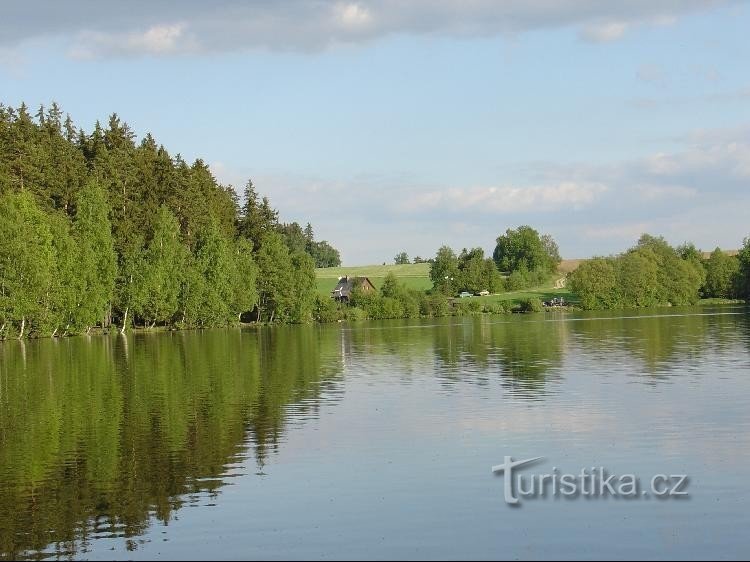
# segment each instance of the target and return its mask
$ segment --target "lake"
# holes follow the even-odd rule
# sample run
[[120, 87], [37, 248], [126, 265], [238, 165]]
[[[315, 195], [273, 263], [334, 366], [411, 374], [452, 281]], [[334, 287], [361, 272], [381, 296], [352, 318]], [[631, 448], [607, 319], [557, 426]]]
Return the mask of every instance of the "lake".
[[[746, 558], [750, 553], [750, 483], [750, 315], [747, 308], [729, 306], [611, 313], [558, 313], [166, 333], [0, 343], [0, 558], [174, 559], [291, 558], [337, 559], [430, 558]], [[522, 474], [577, 473], [589, 466], [640, 476], [649, 484], [653, 475], [687, 475], [687, 497], [526, 497], [517, 507], [505, 503], [503, 475], [490, 472], [506, 458], [545, 457]]]

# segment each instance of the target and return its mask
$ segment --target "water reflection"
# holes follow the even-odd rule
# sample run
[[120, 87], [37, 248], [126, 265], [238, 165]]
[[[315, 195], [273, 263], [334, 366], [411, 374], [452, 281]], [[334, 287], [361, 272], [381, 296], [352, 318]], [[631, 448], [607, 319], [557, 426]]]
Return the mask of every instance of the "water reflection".
[[301, 411], [314, 410], [319, 402], [306, 400], [320, 395], [322, 387], [340, 378], [340, 363], [328, 354], [334, 333], [322, 338], [313, 328], [253, 332], [225, 331], [116, 338], [80, 338], [3, 346], [0, 371], [0, 552], [11, 557], [35, 557], [50, 544], [56, 555], [73, 555], [93, 538], [104, 536], [138, 537], [145, 531], [151, 518], [166, 522], [190, 495], [215, 493], [225, 480], [228, 466], [244, 458], [248, 441], [261, 470], [267, 455], [278, 446], [287, 422], [285, 408], [296, 403]]
[[701, 315], [670, 311], [671, 316], [593, 318], [593, 314], [474, 318], [263, 329], [67, 339], [31, 342], [6, 342], [0, 346], [0, 557], [81, 556], [98, 537], [121, 537], [133, 549], [154, 520], [167, 522], [188, 502], [216, 503], [222, 487], [234, 478], [255, 478], [267, 474], [269, 459], [278, 452], [295, 426], [318, 417], [322, 407], [344, 400], [348, 378], [358, 377], [375, 386], [388, 379], [399, 385], [418, 385], [425, 380], [436, 381], [449, 396], [468, 384], [490, 394], [499, 385], [505, 400], [541, 402], [560, 392], [567, 373], [586, 368], [636, 377], [637, 382], [653, 385], [685, 373], [691, 366], [719, 361], [747, 361], [750, 324], [743, 309], [721, 309]]

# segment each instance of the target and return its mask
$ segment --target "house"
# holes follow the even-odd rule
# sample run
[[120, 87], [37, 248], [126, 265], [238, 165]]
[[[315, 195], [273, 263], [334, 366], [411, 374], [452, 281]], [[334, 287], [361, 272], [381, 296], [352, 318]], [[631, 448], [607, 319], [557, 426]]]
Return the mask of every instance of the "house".
[[347, 276], [339, 278], [337, 286], [333, 290], [331, 294], [336, 301], [348, 301], [354, 288], [359, 288], [365, 293], [376, 292], [376, 289], [372, 282], [366, 277], [352, 277]]

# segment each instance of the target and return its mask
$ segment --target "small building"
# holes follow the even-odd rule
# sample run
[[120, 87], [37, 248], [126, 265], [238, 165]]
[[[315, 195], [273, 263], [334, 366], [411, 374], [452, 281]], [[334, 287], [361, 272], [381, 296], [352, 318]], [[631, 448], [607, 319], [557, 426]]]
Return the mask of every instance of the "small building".
[[337, 286], [333, 290], [331, 294], [336, 301], [341, 301], [345, 302], [349, 300], [352, 292], [356, 288], [360, 288], [365, 293], [369, 293], [376, 292], [376, 289], [372, 282], [366, 277], [352, 277], [347, 276], [339, 278]]

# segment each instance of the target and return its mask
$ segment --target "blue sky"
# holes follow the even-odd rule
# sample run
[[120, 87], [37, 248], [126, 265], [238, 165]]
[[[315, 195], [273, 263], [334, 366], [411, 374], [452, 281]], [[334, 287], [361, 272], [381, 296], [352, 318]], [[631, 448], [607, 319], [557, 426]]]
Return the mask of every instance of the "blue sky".
[[241, 187], [250, 176], [261, 193], [268, 195], [285, 220], [312, 221], [318, 234], [341, 249], [346, 265], [389, 262], [398, 251], [430, 257], [440, 245], [493, 247], [497, 234], [524, 223], [556, 237], [566, 258], [617, 252], [631, 245], [644, 230], [678, 243], [690, 239], [705, 249], [737, 247], [750, 232], [750, 133], [750, 6], [747, 2], [672, 0], [601, 2], [586, 0], [427, 2], [293, 0], [288, 2], [96, 2], [77, 0], [55, 7], [31, 0], [10, 3], [0, 24], [0, 101], [9, 105], [58, 102], [86, 130], [115, 111], [141, 135], [150, 132], [173, 153], [208, 161], [219, 181]]

